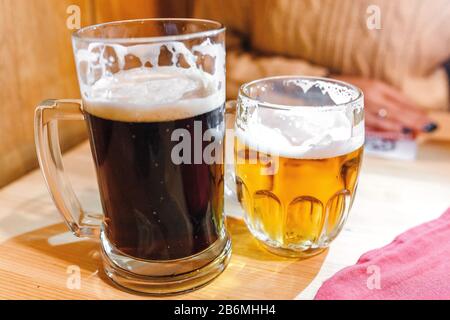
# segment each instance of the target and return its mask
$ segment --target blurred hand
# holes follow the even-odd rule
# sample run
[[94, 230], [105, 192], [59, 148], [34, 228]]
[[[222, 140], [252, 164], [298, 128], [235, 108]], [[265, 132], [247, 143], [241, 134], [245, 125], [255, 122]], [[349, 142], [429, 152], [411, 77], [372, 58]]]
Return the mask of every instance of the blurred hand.
[[430, 132], [435, 130], [437, 126], [427, 115], [424, 111], [420, 109], [413, 103], [399, 90], [380, 81], [366, 78], [340, 75], [333, 78], [350, 83], [358, 87], [363, 91], [365, 98], [365, 121], [367, 132], [382, 132], [392, 137], [398, 137], [403, 135], [414, 136], [421, 132]]

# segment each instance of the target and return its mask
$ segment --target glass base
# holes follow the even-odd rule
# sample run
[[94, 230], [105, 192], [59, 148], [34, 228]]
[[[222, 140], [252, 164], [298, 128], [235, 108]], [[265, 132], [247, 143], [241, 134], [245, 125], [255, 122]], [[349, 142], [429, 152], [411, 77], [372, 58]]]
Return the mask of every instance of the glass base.
[[315, 256], [321, 253], [327, 249], [329, 247], [323, 247], [311, 248], [304, 250], [299, 250], [287, 248], [279, 247], [272, 246], [263, 241], [259, 240], [258, 241], [264, 248], [270, 252], [279, 256], [290, 258], [294, 258], [305, 259]]
[[207, 249], [195, 255], [181, 259], [161, 261], [138, 259], [127, 255], [114, 248], [103, 233], [101, 234], [102, 254], [105, 273], [110, 280], [123, 289], [136, 293], [161, 296], [168, 295], [174, 295], [189, 292], [201, 288], [210, 282], [223, 272], [229, 262], [231, 255], [231, 242], [227, 234], [213, 244]]

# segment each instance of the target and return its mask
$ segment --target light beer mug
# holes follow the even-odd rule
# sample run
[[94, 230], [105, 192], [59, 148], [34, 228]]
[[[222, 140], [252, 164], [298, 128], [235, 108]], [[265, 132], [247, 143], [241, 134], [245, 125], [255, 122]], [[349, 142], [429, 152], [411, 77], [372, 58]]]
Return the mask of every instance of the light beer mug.
[[[152, 294], [171, 294], [189, 291], [204, 285], [219, 275], [227, 265], [231, 252], [231, 244], [224, 225], [223, 156], [225, 97], [225, 30], [219, 22], [193, 19], [149, 19], [115, 22], [82, 28], [73, 35], [73, 47], [82, 100], [46, 100], [36, 108], [35, 131], [38, 158], [48, 187], [56, 205], [74, 234], [80, 237], [100, 238], [103, 264], [106, 275], [115, 283], [130, 290]], [[103, 213], [94, 214], [83, 211], [64, 173], [58, 138], [58, 123], [65, 120], [84, 120], [87, 125], [97, 176]]]
[[329, 79], [289, 76], [257, 80], [242, 86], [238, 97], [235, 130], [235, 172], [238, 198], [245, 212], [245, 221], [250, 231], [269, 251], [283, 256], [306, 257], [319, 253], [337, 236], [346, 221], [356, 192], [363, 151], [364, 132], [363, 94], [359, 89], [346, 83]]

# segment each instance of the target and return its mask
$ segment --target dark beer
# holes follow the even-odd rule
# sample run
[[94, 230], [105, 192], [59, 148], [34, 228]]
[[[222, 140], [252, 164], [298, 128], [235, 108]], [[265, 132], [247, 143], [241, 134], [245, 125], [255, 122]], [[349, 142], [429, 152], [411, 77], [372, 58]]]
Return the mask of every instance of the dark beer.
[[[221, 144], [224, 137], [224, 106], [220, 106], [210, 111], [189, 118], [157, 122], [147, 121], [129, 122], [129, 113], [125, 122], [98, 113], [94, 115], [86, 110], [85, 114], [89, 128], [92, 151], [96, 167], [105, 218], [105, 231], [109, 240], [116, 248], [133, 257], [151, 260], [164, 260], [177, 259], [190, 256], [205, 250], [223, 234], [223, 152], [217, 155], [214, 163], [208, 163], [202, 158], [200, 162], [195, 162], [193, 153], [191, 163], [176, 164], [171, 157], [172, 150], [178, 142], [172, 140], [172, 133], [177, 129], [187, 129], [192, 136], [191, 147], [193, 151], [195, 139], [203, 139], [195, 135], [194, 127], [200, 123], [202, 136], [207, 129], [215, 129], [219, 134], [215, 136], [215, 143]], [[202, 140], [201, 145], [203, 150], [210, 142]], [[85, 102], [85, 110], [95, 109]]]

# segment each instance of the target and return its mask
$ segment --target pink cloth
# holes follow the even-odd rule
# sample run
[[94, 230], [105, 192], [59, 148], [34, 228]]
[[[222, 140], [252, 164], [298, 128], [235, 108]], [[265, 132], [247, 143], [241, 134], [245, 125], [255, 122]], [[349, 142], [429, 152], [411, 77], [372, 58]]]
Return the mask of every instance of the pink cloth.
[[382, 248], [370, 251], [361, 256], [356, 265], [348, 267], [340, 271], [322, 285], [315, 297], [319, 300], [342, 299], [387, 299], [391, 300], [404, 299], [450, 299], [450, 207], [440, 218], [418, 226], [400, 235], [390, 244]]

